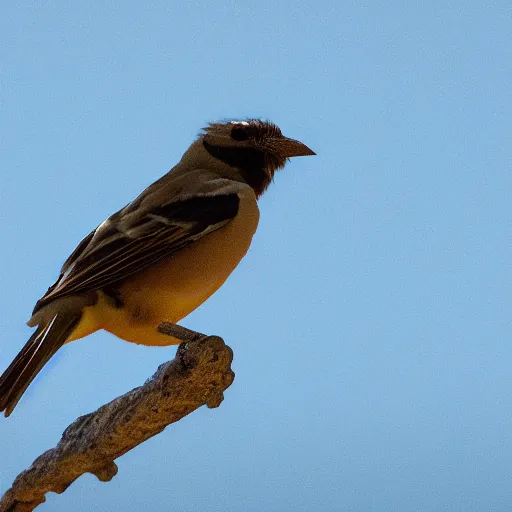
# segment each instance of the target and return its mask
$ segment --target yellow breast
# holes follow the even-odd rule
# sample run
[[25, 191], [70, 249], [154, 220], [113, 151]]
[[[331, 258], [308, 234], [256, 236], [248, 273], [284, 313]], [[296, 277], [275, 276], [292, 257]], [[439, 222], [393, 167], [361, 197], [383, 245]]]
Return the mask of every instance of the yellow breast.
[[73, 340], [88, 334], [98, 328], [102, 328], [127, 341], [148, 345], [167, 345], [179, 343], [179, 340], [160, 334], [157, 330], [158, 325], [165, 321], [175, 323], [182, 319], [204, 302], [224, 283], [246, 253], [256, 230], [259, 218], [259, 212], [254, 194], [250, 188], [240, 194], [239, 212], [235, 218], [225, 226], [205, 236], [184, 249], [171, 258], [163, 261], [138, 274], [121, 286], [119, 295], [123, 306], [116, 308], [106, 297], [101, 297], [98, 303], [85, 311], [82, 321], [73, 335]]

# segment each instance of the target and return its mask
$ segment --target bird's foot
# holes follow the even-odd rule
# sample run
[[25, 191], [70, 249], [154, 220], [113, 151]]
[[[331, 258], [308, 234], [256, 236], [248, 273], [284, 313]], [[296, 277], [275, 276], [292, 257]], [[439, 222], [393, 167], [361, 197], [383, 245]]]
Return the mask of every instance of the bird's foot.
[[206, 335], [192, 330], [169, 322], [162, 322], [157, 329], [159, 333], [169, 336], [171, 336], [183, 342], [194, 341], [206, 337]]

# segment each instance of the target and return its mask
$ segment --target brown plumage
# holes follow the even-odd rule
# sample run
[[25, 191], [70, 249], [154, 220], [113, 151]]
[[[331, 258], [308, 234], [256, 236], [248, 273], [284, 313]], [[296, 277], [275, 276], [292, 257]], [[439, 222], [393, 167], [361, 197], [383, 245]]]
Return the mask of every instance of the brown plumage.
[[181, 341], [157, 331], [162, 322], [176, 323], [200, 305], [220, 287], [247, 252], [258, 223], [259, 212], [256, 200], [270, 184], [276, 171], [284, 166], [289, 157], [315, 154], [303, 144], [282, 136], [280, 129], [272, 123], [256, 119], [237, 122], [214, 123], [208, 126], [171, 171], [147, 188], [133, 201], [109, 218], [82, 240], [63, 266], [57, 281], [36, 304], [29, 325], [36, 327], [36, 331], [0, 378], [0, 410], [9, 415], [26, 389], [43, 366], [63, 344], [85, 336], [100, 329], [104, 329], [127, 341], [149, 345], [169, 345]]

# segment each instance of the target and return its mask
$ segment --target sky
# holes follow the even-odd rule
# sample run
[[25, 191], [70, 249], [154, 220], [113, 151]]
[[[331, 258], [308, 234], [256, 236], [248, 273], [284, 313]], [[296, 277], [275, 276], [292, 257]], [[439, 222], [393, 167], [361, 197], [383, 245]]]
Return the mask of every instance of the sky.
[[[208, 121], [261, 117], [275, 121], [288, 136], [304, 141], [318, 156], [292, 159], [260, 201], [261, 221], [249, 253], [223, 287], [211, 299], [183, 321], [184, 326], [220, 336], [233, 348], [236, 378], [219, 409], [202, 408], [117, 460], [120, 473], [107, 484], [90, 475], [81, 476], [63, 495], [49, 494], [40, 511], [134, 510], [219, 511], [510, 511], [512, 504], [511, 236], [511, 2], [356, 2], [305, 1], [127, 2], [2, 2], [0, 6], [0, 150], [0, 370], [5, 369], [32, 332], [25, 324], [35, 303], [57, 276], [61, 264], [81, 238], [173, 166]], [[102, 332], [63, 347], [38, 376], [10, 418], [0, 418], [0, 493], [41, 453], [55, 445], [70, 422], [144, 382], [162, 362], [172, 359], [176, 349], [136, 346]]]

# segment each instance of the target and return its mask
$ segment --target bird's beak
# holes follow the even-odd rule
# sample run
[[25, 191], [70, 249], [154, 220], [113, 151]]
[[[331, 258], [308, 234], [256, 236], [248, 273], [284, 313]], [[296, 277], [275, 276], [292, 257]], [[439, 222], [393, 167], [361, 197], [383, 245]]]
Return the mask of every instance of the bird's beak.
[[280, 138], [272, 139], [272, 146], [274, 150], [278, 152], [282, 156], [287, 158], [301, 156], [317, 155], [311, 149], [301, 142], [296, 140], [285, 137]]

